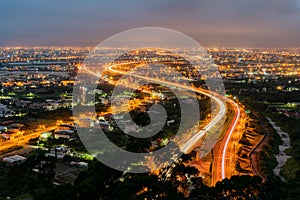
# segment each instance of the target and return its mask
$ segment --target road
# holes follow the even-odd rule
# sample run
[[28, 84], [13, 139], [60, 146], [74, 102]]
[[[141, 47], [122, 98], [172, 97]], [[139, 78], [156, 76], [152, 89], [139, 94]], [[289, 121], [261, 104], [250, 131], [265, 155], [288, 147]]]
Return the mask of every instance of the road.
[[[131, 74], [131, 77], [132, 76], [154, 82], [158, 83], [177, 87], [192, 91], [209, 97], [214, 101], [216, 102], [219, 107], [219, 111], [218, 112], [206, 126], [201, 130], [192, 136], [184, 145], [180, 146], [181, 151], [185, 153], [188, 153], [192, 151], [195, 147], [195, 146], [199, 141], [205, 134], [208, 131], [224, 118], [226, 114], [226, 106], [224, 100], [226, 98], [220, 98], [220, 95], [211, 92], [200, 88], [195, 88], [188, 86], [182, 85], [175, 82], [164, 81], [164, 80], [153, 78], [142, 76], [135, 74]], [[113, 66], [109, 66], [109, 70], [115, 73], [124, 73], [124, 72], [113, 69]]]
[[[220, 144], [217, 152], [215, 152], [214, 157], [212, 181], [212, 184], [214, 184], [218, 181], [230, 176], [230, 172], [232, 168], [232, 164], [228, 158], [229, 152], [234, 152], [234, 146], [232, 141], [230, 140], [240, 117], [240, 109], [238, 105], [232, 100], [215, 93], [202, 89], [183, 85], [175, 82], [171, 82], [155, 78], [147, 77], [135, 74], [131, 74], [131, 76], [162, 84], [173, 86], [181, 88], [195, 92], [209, 97], [218, 104], [219, 111], [204, 128], [192, 136], [184, 145], [180, 146], [181, 152], [187, 153], [191, 152], [196, 146], [195, 146], [204, 135], [208, 131], [213, 127], [226, 116], [226, 107], [225, 103], [228, 102], [232, 107], [234, 112], [234, 116], [230, 123], [230, 124], [223, 137], [219, 142]], [[116, 65], [110, 65], [107, 69], [115, 73], [119, 74], [123, 74], [126, 72], [113, 69]], [[96, 74], [88, 69], [84, 69], [85, 71], [94, 75]], [[125, 63], [117, 64], [118, 65], [122, 65]], [[130, 62], [125, 64], [131, 64]]]
[[229, 125], [229, 127], [225, 132], [223, 139], [218, 142], [214, 149], [214, 157], [212, 175], [212, 185], [214, 185], [219, 181], [224, 179], [224, 178], [232, 176], [232, 171], [236, 171], [231, 168], [235, 167], [234, 156], [235, 158], [235, 149], [236, 145], [235, 143], [237, 139], [233, 137], [233, 133], [236, 128], [238, 122], [240, 118], [240, 114], [241, 112], [239, 106], [235, 102], [230, 99], [227, 98], [227, 102], [229, 103], [232, 108], [234, 112], [234, 115]]
[[35, 138], [39, 137], [43, 132], [48, 132], [49, 130], [53, 130], [57, 128], [57, 126], [51, 126], [35, 132], [29, 133], [25, 135], [19, 136], [18, 138], [9, 140], [4, 142], [1, 142], [0, 144], [1, 144], [0, 148], [0, 152], [13, 147], [16, 146], [22, 146], [28, 143], [29, 140]]
[[250, 158], [252, 170], [254, 174], [261, 177], [263, 181], [264, 183], [266, 179], [263, 175], [259, 169], [259, 153], [263, 150], [264, 146], [268, 145], [270, 140], [271, 134], [266, 122], [261, 119], [260, 118], [259, 114], [255, 112], [252, 112], [257, 119], [259, 119], [260, 126], [263, 128], [265, 134], [264, 135], [259, 142], [254, 148], [250, 154]]

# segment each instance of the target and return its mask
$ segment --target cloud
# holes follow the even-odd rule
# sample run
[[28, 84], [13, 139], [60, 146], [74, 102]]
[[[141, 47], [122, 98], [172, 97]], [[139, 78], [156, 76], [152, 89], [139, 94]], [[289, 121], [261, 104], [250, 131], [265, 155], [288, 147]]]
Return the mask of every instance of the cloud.
[[[0, 23], [1, 29], [0, 33], [1, 45], [16, 45], [20, 44], [35, 45], [42, 43], [46, 45], [94, 45], [112, 35], [131, 28], [147, 26], [158, 26], [175, 29], [193, 37], [200, 42], [204, 41], [205, 45], [239, 45], [250, 46], [258, 42], [262, 45], [269, 46], [276, 45], [278, 40], [283, 45], [292, 43], [296, 46], [300, 46], [299, 36], [295, 34], [300, 32], [300, 5], [298, 0], [242, 0], [230, 0], [224, 1], [212, 0], [208, 1], [200, 0], [135, 0], [115, 0], [107, 1], [89, 0], [85, 1], [77, 0], [68, 1], [54, 0], [50, 1], [20, 0], [3, 1], [0, 16]], [[268, 40], [268, 35], [273, 41]]]

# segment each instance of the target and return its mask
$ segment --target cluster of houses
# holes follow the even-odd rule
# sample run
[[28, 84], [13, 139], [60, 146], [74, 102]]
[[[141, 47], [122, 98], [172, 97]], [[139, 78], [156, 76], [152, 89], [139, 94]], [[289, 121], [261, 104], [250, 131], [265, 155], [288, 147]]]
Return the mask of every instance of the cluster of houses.
[[44, 141], [48, 140], [48, 138], [53, 137], [57, 139], [62, 138], [67, 139], [71, 140], [69, 139], [75, 138], [75, 131], [74, 126], [67, 124], [60, 124], [56, 130], [52, 132], [45, 132], [40, 135], [39, 139], [40, 141]]
[[6, 121], [1, 122], [0, 129], [0, 142], [6, 141], [11, 139], [15, 139], [19, 137], [23, 134], [22, 128], [24, 127], [24, 124], [18, 123], [14, 123], [14, 121], [10, 120]]
[[61, 108], [68, 108], [72, 106], [72, 101], [71, 99], [57, 100], [52, 99], [48, 99], [43, 102], [34, 102], [26, 100], [16, 99], [15, 99], [11, 101], [12, 105], [16, 107], [17, 108], [23, 108], [28, 109], [41, 110], [48, 111], [55, 110]]
[[290, 103], [277, 103], [279, 104], [269, 106], [268, 110], [275, 112], [275, 111], [281, 114], [283, 114], [288, 117], [296, 118], [300, 118], [300, 114], [298, 109], [300, 106], [300, 102], [294, 102]]

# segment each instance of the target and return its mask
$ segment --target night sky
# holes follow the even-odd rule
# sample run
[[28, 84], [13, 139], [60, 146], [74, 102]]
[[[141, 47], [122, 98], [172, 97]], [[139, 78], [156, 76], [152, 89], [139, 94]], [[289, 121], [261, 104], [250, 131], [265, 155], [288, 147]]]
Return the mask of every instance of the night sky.
[[109, 0], [105, 1], [99, 0], [2, 0], [0, 8], [0, 46], [95, 46], [103, 40], [122, 31], [133, 28], [151, 26], [168, 28], [176, 30], [186, 34], [198, 41], [201, 45], [209, 47], [221, 46], [236, 47], [300, 47], [300, 0], [294, 0], [206, 0]]

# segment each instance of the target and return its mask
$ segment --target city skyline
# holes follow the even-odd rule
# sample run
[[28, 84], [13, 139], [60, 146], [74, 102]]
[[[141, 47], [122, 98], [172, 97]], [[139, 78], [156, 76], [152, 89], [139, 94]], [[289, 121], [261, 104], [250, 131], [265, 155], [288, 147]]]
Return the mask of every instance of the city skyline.
[[0, 199], [45, 200], [151, 199], [214, 199], [218, 200], [229, 199], [300, 199], [300, 133], [300, 25], [300, 0], [229, 0], [225, 1], [209, 0], [123, 0], [101, 1], [94, 0], [80, 1], [11, 0], [2, 2], [0, 14], [0, 177]]
[[0, 15], [0, 24], [2, 28], [0, 46], [75, 46], [79, 47], [88, 46], [94, 46], [113, 35], [132, 28], [145, 27], [161, 27], [174, 29], [190, 36], [205, 47], [218, 47], [222, 46], [235, 47], [300, 47], [300, 40], [298, 33], [300, 29], [299, 25], [300, 17], [300, 4], [297, 0], [285, 1], [280, 0], [270, 1], [241, 1], [232, 0], [224, 2], [209, 1], [159, 1], [141, 1], [133, 3], [128, 1], [121, 1], [99, 2], [94, 0], [86, 2], [72, 1], [72, 3], [58, 1], [44, 2], [12, 0], [1, 4], [3, 9]]

